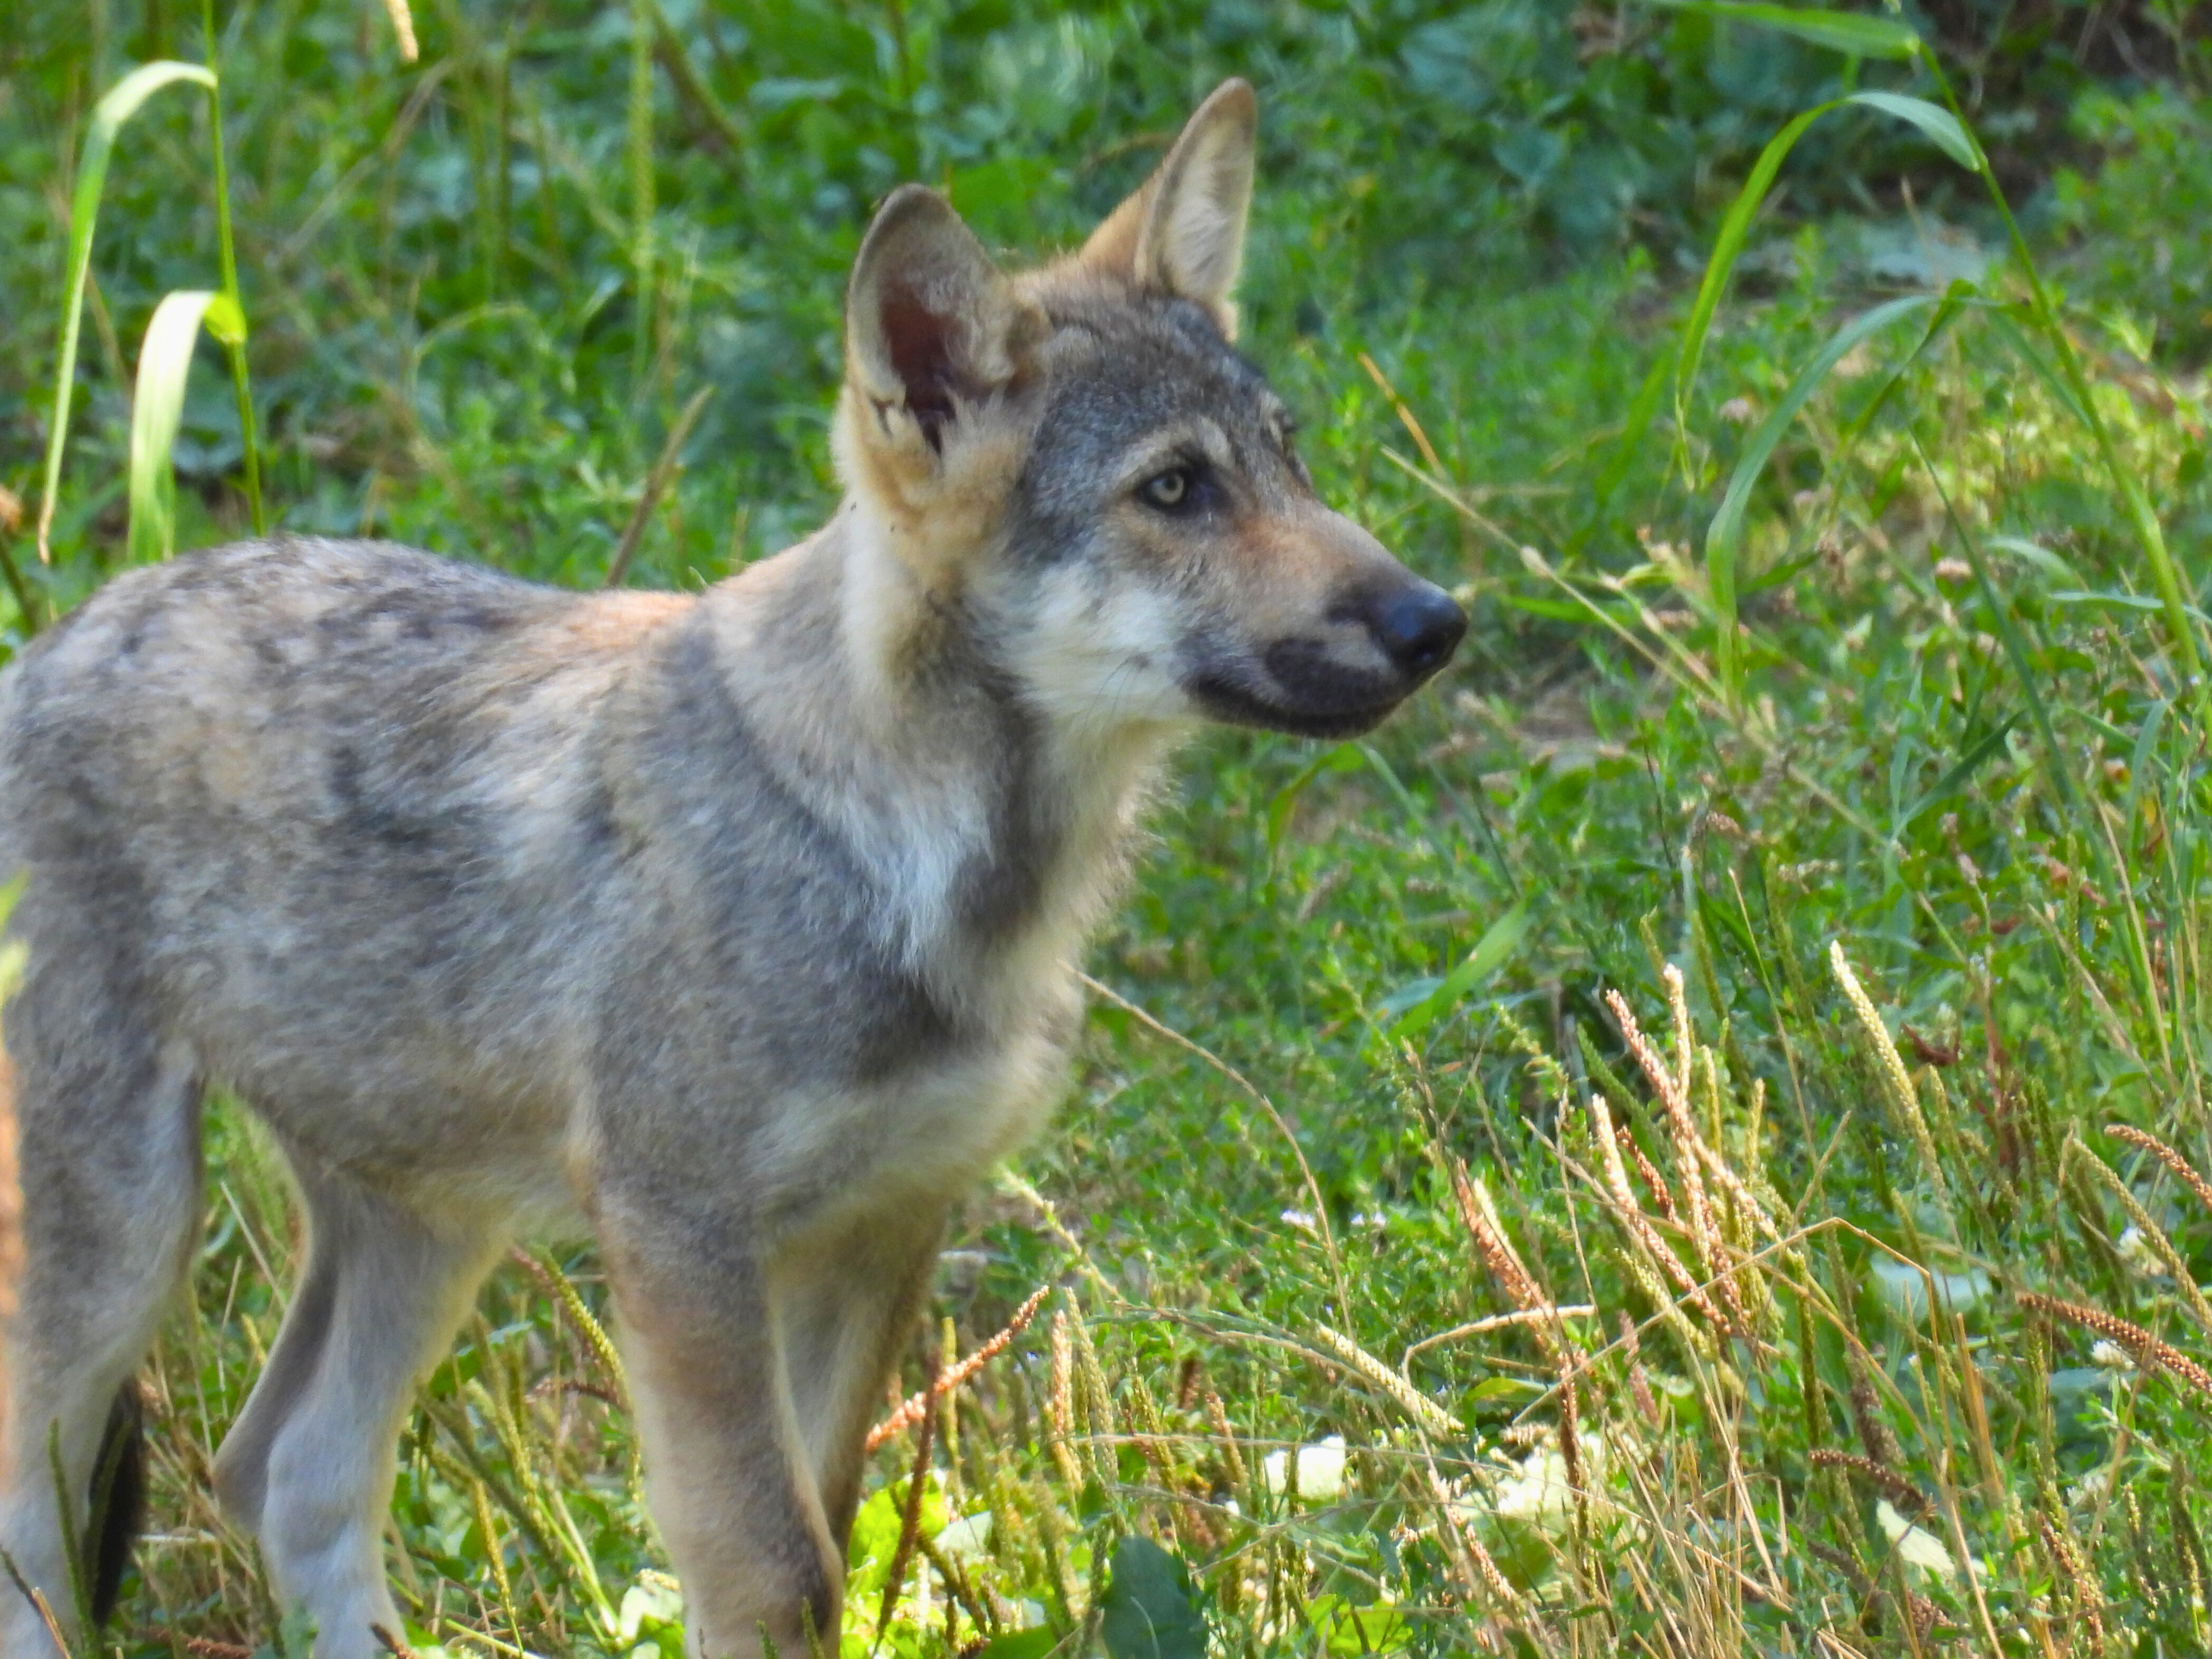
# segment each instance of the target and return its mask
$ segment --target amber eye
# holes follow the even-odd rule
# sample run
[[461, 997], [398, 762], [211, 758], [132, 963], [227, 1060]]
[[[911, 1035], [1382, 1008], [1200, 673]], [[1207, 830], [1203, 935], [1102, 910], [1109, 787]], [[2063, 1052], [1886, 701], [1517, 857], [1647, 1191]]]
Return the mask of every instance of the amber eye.
[[1189, 469], [1175, 466], [1145, 481], [1139, 492], [1146, 502], [1162, 510], [1173, 510], [1182, 505], [1189, 496], [1192, 481]]

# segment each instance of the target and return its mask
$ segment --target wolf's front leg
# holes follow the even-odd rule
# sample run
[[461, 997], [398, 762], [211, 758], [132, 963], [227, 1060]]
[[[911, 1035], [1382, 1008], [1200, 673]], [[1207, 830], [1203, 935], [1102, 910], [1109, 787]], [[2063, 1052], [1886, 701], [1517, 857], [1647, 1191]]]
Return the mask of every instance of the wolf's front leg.
[[828, 1654], [836, 1652], [844, 1564], [830, 1528], [794, 1414], [769, 1304], [767, 1273], [744, 1219], [660, 1191], [627, 1196], [602, 1188], [598, 1206], [601, 1241], [618, 1314], [652, 1510], [684, 1589], [690, 1651], [703, 1659], [760, 1659], [764, 1633], [784, 1659], [805, 1659], [811, 1634]]
[[929, 1285], [943, 1229], [944, 1206], [918, 1199], [866, 1215], [836, 1230], [799, 1241], [780, 1254], [774, 1277], [774, 1300], [788, 1383], [804, 1443], [834, 1538], [842, 1550], [848, 1540], [857, 1505], [867, 1429], [883, 1409], [885, 1382], [893, 1374]]

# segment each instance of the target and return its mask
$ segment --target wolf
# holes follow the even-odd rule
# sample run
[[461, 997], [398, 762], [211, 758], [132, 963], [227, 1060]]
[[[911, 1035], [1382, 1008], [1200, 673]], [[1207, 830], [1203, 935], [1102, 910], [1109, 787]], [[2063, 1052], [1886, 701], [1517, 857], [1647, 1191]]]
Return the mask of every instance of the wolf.
[[[1041, 1124], [1079, 1026], [1078, 957], [1123, 876], [1138, 814], [1176, 737], [1206, 720], [1325, 738], [1368, 731], [1446, 664], [1466, 626], [1457, 605], [1317, 498], [1284, 405], [1237, 348], [1234, 301], [1255, 167], [1255, 94], [1231, 80], [1201, 104], [1151, 177], [1071, 255], [1006, 274], [939, 194], [908, 185], [881, 204], [851, 270], [834, 442], [844, 496], [819, 532], [696, 595], [563, 592], [397, 546], [283, 537], [207, 551], [118, 577], [0, 675], [0, 865], [29, 872], [11, 927], [28, 960], [4, 1023], [21, 1127], [28, 1268], [6, 1335], [9, 1464], [0, 1546], [72, 1626], [57, 1486], [82, 1498], [129, 1428], [131, 1378], [194, 1255], [203, 1092], [227, 1088], [266, 1124], [296, 1176], [307, 1246], [279, 1335], [214, 1468], [225, 1510], [258, 1539], [277, 1597], [312, 1615], [318, 1659], [370, 1659], [401, 1628], [380, 1553], [397, 1443], [417, 1381], [445, 1351], [490, 1264], [517, 1234], [594, 1236], [611, 1284], [652, 1510], [683, 1588], [691, 1651], [722, 1656], [835, 1641], [868, 1420], [917, 1317], [950, 1203]], [[39, 1618], [11, 1593], [0, 1624], [6, 1659], [42, 1650]], [[86, 1545], [108, 1596], [121, 1572], [113, 1539]]]

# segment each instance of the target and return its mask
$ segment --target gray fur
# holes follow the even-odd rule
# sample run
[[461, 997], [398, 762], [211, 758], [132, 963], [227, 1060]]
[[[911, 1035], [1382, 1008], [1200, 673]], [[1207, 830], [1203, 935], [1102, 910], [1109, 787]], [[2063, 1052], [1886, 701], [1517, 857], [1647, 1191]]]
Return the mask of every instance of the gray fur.
[[[1264, 380], [1228, 343], [1225, 295], [1162, 293], [1146, 270], [1234, 271], [1208, 227], [1243, 225], [1242, 202], [1178, 202], [1175, 177], [1227, 191], [1249, 136], [1249, 90], [1228, 88], [1202, 109], [1146, 210], [1173, 252], [1133, 266], [1112, 238], [1045, 272], [999, 279], [943, 205], [895, 197], [860, 257], [852, 334], [873, 355], [849, 377], [839, 431], [849, 497], [822, 533], [698, 597], [565, 594], [395, 546], [289, 538], [217, 550], [119, 577], [0, 674], [0, 864], [32, 876], [12, 924], [30, 964], [7, 1022], [22, 1128], [30, 1272], [9, 1342], [13, 1480], [0, 1507], [0, 1543], [64, 1604], [44, 1442], [56, 1423], [72, 1480], [85, 1479], [109, 1408], [192, 1255], [201, 1089], [228, 1086], [270, 1126], [300, 1177], [310, 1243], [282, 1335], [216, 1468], [226, 1505], [259, 1536], [279, 1592], [318, 1617], [319, 1659], [367, 1659], [393, 1617], [380, 1547], [395, 1438], [415, 1381], [441, 1354], [487, 1265], [517, 1231], [593, 1231], [613, 1285], [657, 1517], [685, 1586], [696, 1651], [750, 1651], [762, 1626], [791, 1653], [808, 1621], [834, 1632], [865, 1431], [922, 1293], [946, 1205], [1041, 1121], [1075, 1027], [1077, 953], [1118, 880], [1130, 827], [1165, 744], [1209, 713], [1300, 731], [1364, 728], [1434, 671], [1391, 658], [1368, 614], [1377, 597], [1441, 601], [1315, 496]], [[1180, 455], [1205, 487], [1169, 513], [1131, 494]], [[15, 1606], [0, 1613], [0, 1655], [33, 1651], [36, 1629]]]

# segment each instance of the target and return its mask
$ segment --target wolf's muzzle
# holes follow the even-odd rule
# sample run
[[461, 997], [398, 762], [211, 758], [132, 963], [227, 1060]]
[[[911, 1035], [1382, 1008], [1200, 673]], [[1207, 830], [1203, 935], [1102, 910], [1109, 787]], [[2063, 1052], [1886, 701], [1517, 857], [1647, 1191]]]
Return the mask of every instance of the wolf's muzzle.
[[[1435, 585], [1405, 574], [1402, 580], [1359, 587], [1330, 609], [1328, 635], [1279, 639], [1249, 657], [1216, 640], [1201, 648], [1185, 685], [1205, 711], [1218, 720], [1311, 737], [1342, 738], [1370, 730], [1448, 662], [1466, 633], [1467, 617], [1449, 595]], [[1371, 648], [1355, 647], [1347, 661], [1346, 635], [1362, 634]]]

